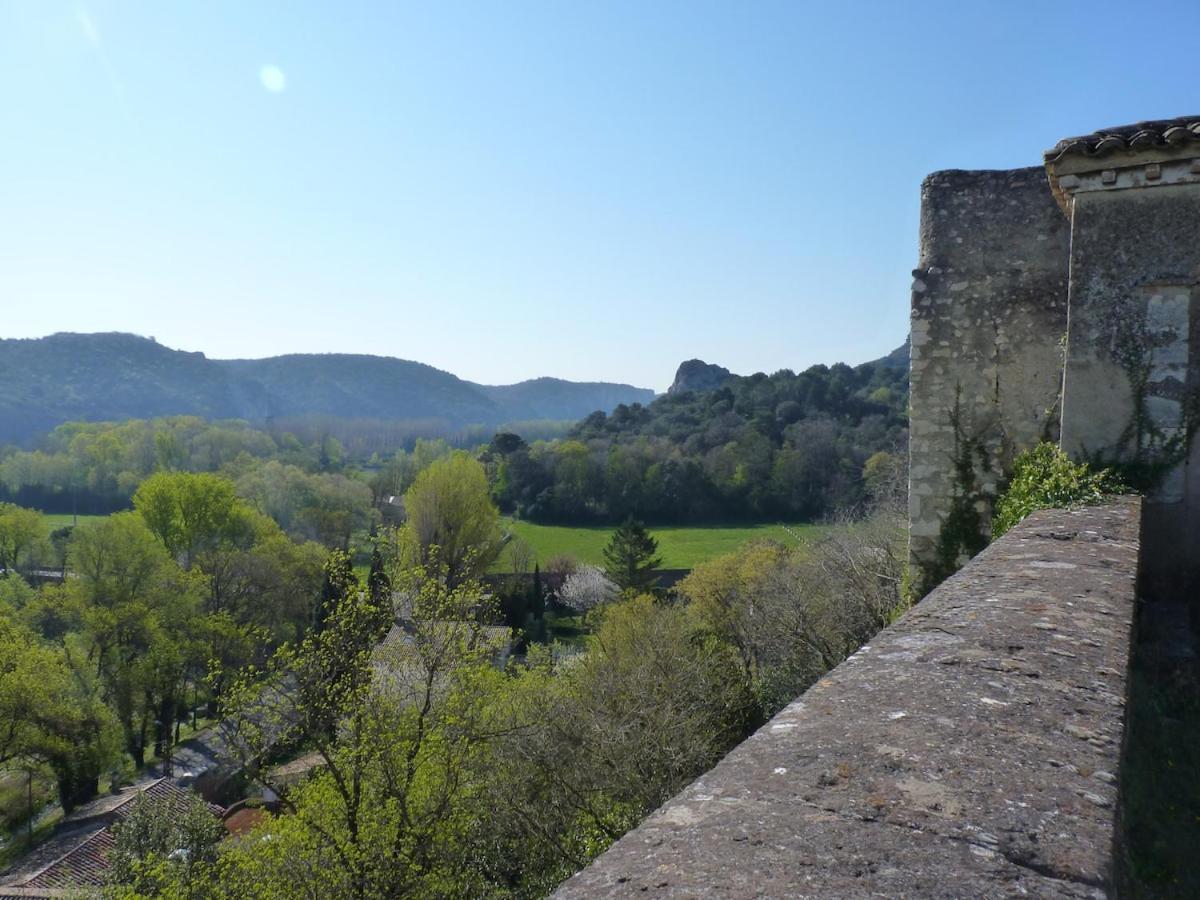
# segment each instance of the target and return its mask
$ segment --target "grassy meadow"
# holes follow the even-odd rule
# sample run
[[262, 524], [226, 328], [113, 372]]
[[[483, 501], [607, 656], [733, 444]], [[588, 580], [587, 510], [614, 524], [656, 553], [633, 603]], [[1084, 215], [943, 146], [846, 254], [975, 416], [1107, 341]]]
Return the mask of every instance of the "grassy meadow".
[[[778, 522], [738, 526], [679, 526], [649, 527], [650, 534], [657, 539], [664, 569], [690, 569], [702, 562], [720, 555], [733, 552], [752, 539], [771, 539], [792, 544], [797, 537], [806, 538], [818, 536], [825, 526], [807, 524], [783, 525]], [[598, 565], [603, 563], [602, 552], [610, 538], [615, 526], [574, 526], [542, 525], [505, 518], [502, 526], [533, 547], [538, 563], [543, 564], [554, 556], [569, 555], [583, 562]]]
[[77, 516], [70, 514], [44, 514], [44, 518], [46, 522], [49, 531], [53, 531], [58, 529], [76, 524], [84, 524], [91, 521], [97, 521], [107, 517], [100, 515], [87, 515], [81, 514]]
[[[711, 558], [733, 552], [747, 542], [756, 539], [770, 539], [792, 544], [797, 538], [804, 539], [819, 536], [827, 526], [808, 524], [787, 525], [775, 522], [732, 526], [649, 526], [650, 532], [658, 541], [664, 569], [690, 569]], [[614, 529], [613, 525], [589, 526], [542, 525], [504, 517], [501, 526], [530, 545], [541, 565], [556, 556], [571, 556], [582, 562], [603, 565], [602, 553]], [[52, 531], [76, 523], [81, 524], [106, 518], [98, 515], [45, 514], [47, 530]], [[507, 570], [507, 562], [503, 556], [493, 570]], [[356, 569], [364, 580], [369, 567], [360, 564]]]

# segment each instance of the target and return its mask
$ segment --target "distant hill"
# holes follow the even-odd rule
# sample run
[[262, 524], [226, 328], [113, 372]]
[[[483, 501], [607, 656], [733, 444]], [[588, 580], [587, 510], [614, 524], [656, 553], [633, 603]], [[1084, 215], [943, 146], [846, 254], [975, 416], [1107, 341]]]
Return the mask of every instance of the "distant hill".
[[867, 365], [877, 365], [892, 369], [902, 369], [907, 370], [910, 365], [910, 339], [906, 338], [904, 343], [885, 356], [872, 361]]
[[892, 356], [853, 367], [844, 364], [816, 365], [798, 373], [788, 370], [742, 376], [696, 359], [682, 364], [670, 391], [648, 404], [621, 404], [610, 412], [594, 411], [567, 434], [577, 442], [564, 453], [534, 453], [522, 442], [493, 443], [488, 452], [501, 469], [496, 497], [502, 510], [534, 522], [619, 522], [630, 516], [653, 524], [747, 521], [810, 522], [882, 498], [903, 481], [907, 434], [908, 368], [892, 365]]
[[256, 360], [212, 360], [202, 354], [169, 349], [148, 338], [122, 333], [77, 334], [63, 332], [42, 339], [0, 339], [0, 442], [23, 442], [69, 420], [97, 421], [188, 414], [212, 418], [238, 418], [261, 424], [275, 417], [323, 416], [345, 418], [439, 421], [450, 427], [473, 425], [495, 426], [518, 419], [580, 419], [597, 410], [611, 410], [620, 404], [648, 403], [656, 396], [652, 390], [612, 383], [576, 383], [547, 377], [505, 386], [476, 385], [428, 365], [396, 358], [346, 354], [295, 354]]
[[[717, 390], [729, 380], [739, 378], [724, 367], [697, 359], [692, 359], [681, 363], [677, 370], [674, 381], [667, 391], [668, 396], [692, 392], [704, 392]], [[891, 370], [908, 369], [910, 362], [910, 343], [907, 337], [904, 343], [883, 357], [867, 362], [863, 366], [874, 367], [876, 366]]]

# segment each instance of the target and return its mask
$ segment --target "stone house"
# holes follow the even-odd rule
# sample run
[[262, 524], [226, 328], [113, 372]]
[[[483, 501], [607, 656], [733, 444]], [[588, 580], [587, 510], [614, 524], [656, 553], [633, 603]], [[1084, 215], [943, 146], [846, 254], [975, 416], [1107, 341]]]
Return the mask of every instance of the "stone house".
[[1058, 142], [1036, 167], [1002, 171], [944, 171], [931, 174], [922, 185], [920, 259], [912, 287], [910, 494], [911, 554], [918, 585], [928, 589], [984, 544], [993, 504], [1017, 452], [1041, 440], [1057, 440], [1071, 455], [1121, 467], [1124, 474], [1148, 489], [1145, 523], [1148, 539], [1179, 552], [1155, 555], [1161, 565], [1177, 567], [1200, 556], [1200, 454], [1193, 442], [1200, 382], [1200, 159], [1200, 115], [1112, 128]]

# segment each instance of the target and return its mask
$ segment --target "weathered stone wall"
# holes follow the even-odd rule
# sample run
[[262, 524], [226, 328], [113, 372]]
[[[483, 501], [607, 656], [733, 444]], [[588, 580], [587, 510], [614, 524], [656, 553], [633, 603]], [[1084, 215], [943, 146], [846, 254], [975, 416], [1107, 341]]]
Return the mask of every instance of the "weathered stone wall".
[[[929, 176], [922, 186], [919, 268], [914, 273], [911, 321], [910, 515], [912, 556], [919, 588], [936, 582], [970, 554], [969, 535], [947, 533], [965, 527], [951, 509], [975, 510], [979, 518], [965, 526], [976, 534], [985, 534], [990, 526], [990, 499], [1015, 452], [1046, 437], [1057, 439], [1057, 402], [1061, 384], [1063, 341], [1066, 332], [1069, 224], [1051, 193], [1043, 167], [1005, 171], [944, 171]], [[963, 468], [954, 461], [968, 457], [973, 484], [964, 484]]]
[[837, 668], [704, 775], [557, 891], [559, 899], [604, 897], [770, 897], [1105, 897], [1110, 882], [1127, 664], [1138, 562], [1140, 502], [1131, 498], [1088, 510], [1039, 512], [995, 543], [844, 664]]
[[1200, 445], [1189, 441], [1188, 407], [1194, 425], [1200, 374], [1200, 184], [1191, 183], [1074, 193], [1070, 297], [1071, 321], [1065, 383], [1062, 435], [1063, 448], [1073, 454], [1125, 461], [1139, 459], [1178, 463], [1158, 479], [1152, 496], [1156, 529], [1195, 564], [1200, 544]]

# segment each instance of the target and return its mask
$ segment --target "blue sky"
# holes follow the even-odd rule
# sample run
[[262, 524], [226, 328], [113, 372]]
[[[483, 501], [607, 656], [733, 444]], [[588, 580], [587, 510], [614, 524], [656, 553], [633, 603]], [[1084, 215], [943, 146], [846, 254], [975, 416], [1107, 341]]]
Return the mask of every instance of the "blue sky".
[[218, 358], [329, 351], [375, 353], [419, 360], [477, 381], [503, 383], [544, 374], [666, 388], [679, 361], [696, 356], [744, 373], [874, 358], [904, 338], [921, 177], [934, 169], [1032, 166], [1059, 137], [1138, 120], [1200, 112], [1194, 52], [1200, 3], [951, 3], [450, 3], [84, 2], [0, 0], [0, 337], [34, 337], [57, 331], [129, 330]]

